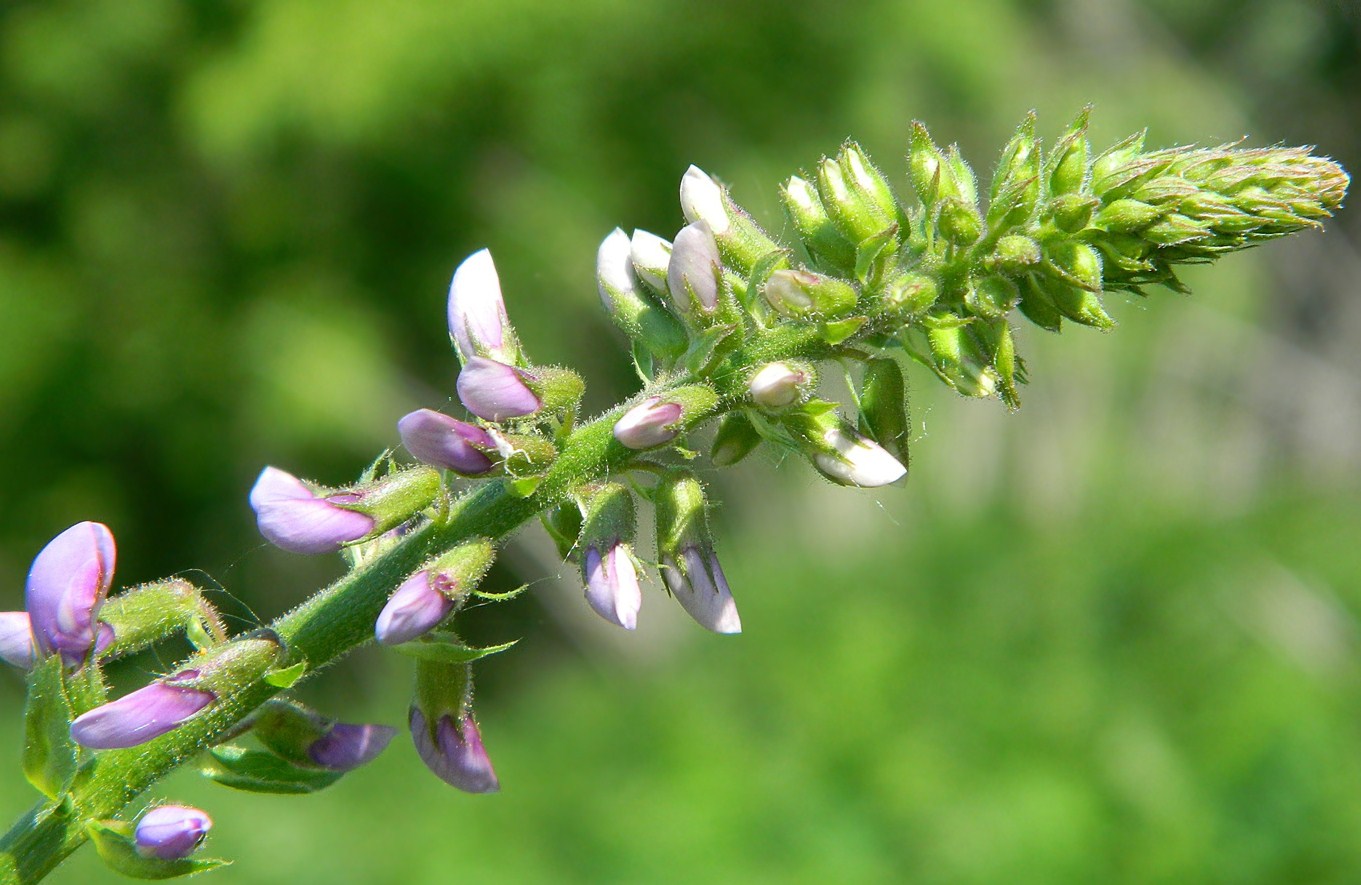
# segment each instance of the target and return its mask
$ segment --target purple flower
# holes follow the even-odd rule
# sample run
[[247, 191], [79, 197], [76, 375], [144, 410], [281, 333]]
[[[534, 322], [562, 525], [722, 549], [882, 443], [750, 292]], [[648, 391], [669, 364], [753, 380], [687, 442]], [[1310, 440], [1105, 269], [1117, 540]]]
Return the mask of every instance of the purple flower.
[[109, 529], [100, 523], [83, 522], [71, 527], [49, 542], [33, 562], [26, 585], [26, 605], [39, 657], [59, 652], [68, 663], [78, 663], [86, 658], [102, 638], [105, 645], [112, 637], [110, 631], [98, 623], [97, 616], [112, 582], [116, 556], [115, 542]]
[[679, 423], [683, 414], [683, 408], [679, 403], [663, 401], [661, 397], [653, 396], [628, 411], [614, 424], [613, 435], [625, 447], [636, 450], [643, 450], [671, 442], [680, 434]]
[[71, 737], [78, 743], [93, 750], [121, 749], [138, 746], [177, 728], [215, 700], [213, 693], [174, 682], [197, 679], [198, 670], [187, 670], [166, 679], [156, 681], [117, 700], [101, 705], [76, 718], [70, 726]]
[[456, 383], [457, 392], [461, 401], [470, 412], [485, 420], [496, 422], [534, 414], [542, 407], [542, 401], [526, 383], [527, 373], [510, 365], [483, 357], [472, 357], [466, 361]]
[[606, 620], [630, 630], [635, 629], [642, 600], [636, 569], [626, 545], [616, 542], [608, 547], [603, 556], [595, 544], [588, 548], [583, 559], [583, 569], [586, 581], [586, 598], [591, 607]]
[[134, 839], [137, 852], [144, 857], [153, 857], [163, 860], [178, 860], [190, 856], [203, 841], [212, 826], [211, 818], [204, 811], [188, 806], [165, 805], [152, 808], [143, 815], [135, 828]]
[[360, 539], [371, 533], [375, 524], [370, 516], [340, 507], [339, 503], [352, 503], [357, 499], [351, 494], [320, 496], [291, 474], [273, 467], [265, 467], [250, 494], [250, 503], [256, 514], [259, 531], [272, 544], [292, 552], [310, 554], [334, 552], [346, 544]]
[[453, 610], [455, 603], [442, 589], [452, 589], [452, 578], [425, 568], [408, 577], [393, 594], [377, 619], [374, 633], [378, 642], [385, 645], [401, 644], [415, 639], [437, 626]]
[[712, 230], [706, 221], [697, 221], [684, 227], [676, 236], [667, 270], [667, 285], [672, 298], [682, 316], [693, 315], [696, 310], [706, 313], [715, 311], [718, 304], [721, 260]]
[[25, 669], [31, 668], [35, 662], [36, 656], [30, 618], [27, 612], [0, 612], [0, 659], [14, 666]]
[[499, 791], [499, 783], [483, 744], [477, 724], [470, 713], [463, 714], [456, 725], [452, 715], [447, 714], [439, 718], [433, 735], [425, 717], [418, 708], [412, 707], [409, 722], [414, 744], [424, 763], [435, 775], [458, 789], [472, 793], [490, 793]]
[[325, 735], [312, 743], [308, 749], [308, 755], [318, 766], [337, 771], [347, 771], [368, 763], [384, 750], [396, 733], [396, 729], [386, 726], [371, 724], [336, 723]]
[[448, 305], [449, 329], [460, 357], [465, 363], [477, 356], [488, 356], [494, 359], [514, 363], [516, 356], [516, 348], [503, 299], [498, 275], [489, 250], [483, 249], [470, 256], [457, 268], [450, 286]]
[[668, 556], [663, 558], [660, 572], [668, 588], [691, 617], [701, 625], [717, 633], [733, 634], [741, 632], [741, 624], [735, 603], [724, 574], [712, 549], [703, 550], [693, 545], [681, 549], [679, 560]]
[[484, 475], [494, 469], [494, 463], [484, 452], [495, 447], [495, 441], [481, 428], [428, 409], [420, 409], [404, 416], [397, 425], [403, 443], [411, 454], [420, 461], [433, 466], [445, 468], [467, 476]]

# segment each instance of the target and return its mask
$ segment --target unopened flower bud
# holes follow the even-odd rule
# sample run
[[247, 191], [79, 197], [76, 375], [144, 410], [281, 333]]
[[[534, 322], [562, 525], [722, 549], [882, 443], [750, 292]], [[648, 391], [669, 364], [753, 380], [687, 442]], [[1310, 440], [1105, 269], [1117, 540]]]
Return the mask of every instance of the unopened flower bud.
[[804, 398], [815, 383], [815, 378], [811, 366], [800, 363], [775, 362], [766, 364], [753, 374], [748, 384], [748, 393], [754, 403], [764, 409], [771, 411], [779, 411], [794, 405]]
[[1073, 285], [1095, 292], [1102, 290], [1102, 263], [1098, 253], [1089, 245], [1068, 240], [1062, 240], [1047, 246], [1046, 257], [1050, 263], [1051, 271], [1060, 279]]
[[673, 360], [683, 354], [689, 341], [682, 326], [671, 313], [656, 303], [643, 291], [639, 277], [631, 260], [632, 244], [627, 234], [617, 227], [601, 244], [597, 257], [597, 283], [602, 302], [611, 318], [630, 340], [638, 342], [663, 359]]
[[579, 540], [585, 552], [582, 557], [582, 572], [588, 603], [601, 617], [626, 629], [634, 629], [641, 604], [641, 592], [631, 548], [635, 541], [636, 529], [635, 507], [631, 491], [618, 483], [608, 483], [592, 489], [583, 496], [584, 521]]
[[1015, 306], [1020, 296], [1018, 285], [1008, 278], [997, 274], [989, 274], [970, 279], [964, 296], [965, 304], [974, 315], [990, 318], [996, 318], [1004, 316]]
[[202, 647], [225, 639], [225, 629], [216, 611], [194, 584], [181, 578], [170, 578], [134, 587], [112, 597], [99, 610], [100, 627], [109, 629], [110, 641], [107, 646], [97, 648], [101, 661], [117, 658], [142, 650], [171, 635], [183, 631], [191, 642]]
[[472, 688], [470, 665], [418, 660], [416, 700], [410, 711], [409, 724], [414, 744], [422, 760], [433, 773], [456, 788], [471, 793], [490, 793], [499, 791], [499, 784], [471, 710]]
[[91, 652], [112, 639], [111, 631], [99, 624], [98, 615], [112, 583], [116, 556], [116, 546], [110, 530], [100, 523], [82, 522], [67, 529], [47, 544], [34, 560], [26, 584], [26, 606], [39, 658], [59, 652], [67, 665], [79, 665]]
[[477, 539], [464, 543], [441, 555], [406, 579], [393, 594], [377, 619], [374, 633], [378, 642], [385, 645], [395, 645], [411, 641], [437, 627], [480, 582], [490, 568], [495, 554], [495, 547], [486, 539]]
[[313, 742], [308, 748], [308, 756], [317, 766], [334, 771], [350, 771], [371, 761], [385, 749], [395, 735], [396, 728], [376, 724], [357, 724], [336, 722], [324, 735]]
[[1030, 219], [1038, 204], [1041, 188], [1040, 145], [1035, 133], [1035, 115], [1031, 113], [1027, 116], [1005, 148], [993, 179], [986, 221], [990, 228], [1008, 228], [1022, 225]]
[[780, 248], [749, 214], [734, 202], [726, 189], [701, 169], [692, 165], [687, 170], [680, 185], [680, 199], [682, 210], [688, 222], [704, 221], [709, 225], [722, 258], [731, 266], [743, 273], [748, 273], [762, 257]]
[[212, 827], [212, 820], [205, 812], [189, 806], [165, 805], [151, 808], [139, 819], [134, 832], [134, 840], [137, 852], [143, 857], [152, 857], [162, 860], [178, 860], [188, 857], [198, 849]]
[[811, 258], [830, 269], [849, 272], [855, 268], [855, 247], [837, 228], [813, 185], [799, 176], [792, 176], [781, 189], [781, 195], [786, 211]]
[[672, 244], [663, 238], [643, 230], [635, 230], [630, 241], [630, 261], [638, 277], [657, 294], [664, 297], [668, 295], [667, 273], [673, 248]]
[[887, 288], [884, 297], [885, 305], [896, 315], [905, 319], [921, 313], [936, 303], [939, 297], [939, 285], [933, 276], [914, 272], [904, 274], [893, 280]]
[[1022, 235], [1007, 235], [999, 239], [993, 253], [993, 259], [1000, 270], [1013, 275], [1020, 274], [1038, 264], [1043, 256], [1040, 247], [1034, 240]]
[[911, 127], [908, 156], [910, 179], [918, 199], [930, 210], [941, 197], [955, 195], [952, 185], [952, 176], [946, 164], [944, 156], [931, 138], [925, 125], [915, 120]]
[[988, 357], [981, 349], [965, 324], [952, 317], [955, 322], [942, 324], [928, 329], [927, 334], [932, 368], [940, 378], [962, 395], [972, 397], [988, 397], [997, 393], [997, 377]]
[[1056, 228], [1066, 233], [1076, 233], [1084, 229], [1091, 221], [1094, 212], [1100, 201], [1093, 197], [1070, 193], [1056, 197], [1050, 203], [1050, 208]]
[[778, 312], [788, 317], [803, 317], [813, 315], [828, 317], [842, 316], [854, 309], [859, 296], [854, 286], [841, 279], [803, 270], [783, 269], [772, 272], [761, 292], [769, 304]]
[[271, 699], [252, 718], [251, 732], [265, 748], [295, 766], [341, 772], [350, 771], [371, 761], [383, 751], [397, 731], [393, 728], [376, 724], [339, 722], [321, 715], [292, 700]]
[[465, 364], [474, 357], [482, 356], [505, 363], [516, 364], [520, 359], [519, 346], [508, 319], [497, 272], [489, 250], [483, 249], [470, 256], [457, 268], [450, 286], [448, 305], [449, 330], [459, 356]]
[[616, 440], [627, 449], [642, 450], [670, 443], [677, 438], [688, 422], [711, 411], [717, 403], [717, 395], [707, 385], [688, 385], [673, 389], [662, 395], [648, 397], [625, 413], [614, 425], [613, 433]]
[[1052, 150], [1048, 165], [1050, 193], [1055, 195], [1076, 194], [1082, 190], [1086, 182], [1090, 149], [1086, 136], [1091, 106], [1082, 110]]
[[[877, 196], [869, 192], [851, 176], [847, 165], [825, 157], [819, 164], [816, 177], [818, 192], [822, 203], [838, 230], [854, 245], [878, 236], [896, 222], [896, 214], [885, 213], [876, 202]], [[862, 167], [860, 171], [869, 177], [868, 171]]]
[[544, 404], [527, 382], [527, 372], [514, 366], [491, 359], [478, 356], [467, 360], [456, 381], [456, 389], [460, 400], [468, 410], [484, 420], [496, 422], [536, 414]]
[[957, 246], [967, 246], [977, 241], [982, 233], [982, 221], [974, 205], [964, 203], [960, 198], [949, 197], [940, 201], [939, 229], [942, 236], [950, 243]]
[[25, 669], [32, 668], [36, 658], [30, 618], [27, 612], [0, 612], [0, 659], [13, 666]]
[[702, 487], [694, 475], [675, 471], [662, 478], [655, 490], [657, 544], [662, 578], [672, 594], [699, 624], [717, 633], [737, 633], [742, 630], [735, 602], [715, 553], [707, 522], [707, 509]]
[[878, 487], [896, 482], [906, 474], [907, 468], [881, 446], [858, 432], [836, 412], [819, 404], [811, 404], [816, 407], [786, 417], [784, 424], [799, 442], [817, 470], [837, 484], [861, 487]]
[[717, 312], [720, 296], [721, 260], [715, 239], [706, 221], [698, 221], [688, 225], [677, 234], [667, 269], [667, 288], [680, 316], [689, 319]]
[[419, 409], [404, 416], [397, 425], [403, 444], [415, 459], [432, 466], [448, 469], [465, 476], [482, 476], [495, 470], [495, 462], [485, 453], [495, 449], [495, 443], [484, 429], [428, 409]]

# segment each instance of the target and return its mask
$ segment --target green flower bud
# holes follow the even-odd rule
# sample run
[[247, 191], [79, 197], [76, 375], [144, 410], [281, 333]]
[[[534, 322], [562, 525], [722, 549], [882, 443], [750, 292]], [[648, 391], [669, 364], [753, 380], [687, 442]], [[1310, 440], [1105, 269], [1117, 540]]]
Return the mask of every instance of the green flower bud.
[[188, 581], [173, 578], [132, 588], [109, 599], [99, 608], [98, 619], [113, 631], [113, 640], [99, 652], [100, 659], [112, 659], [138, 651], [183, 630], [196, 645], [204, 646], [225, 640], [225, 629], [213, 607], [203, 598], [199, 589]]
[[1045, 287], [1050, 294], [1054, 304], [1060, 313], [1065, 317], [1076, 322], [1106, 331], [1114, 328], [1115, 322], [1106, 312], [1099, 296], [1096, 292], [1063, 283], [1056, 282]]
[[328, 495], [327, 500], [336, 507], [364, 514], [373, 520], [373, 527], [367, 537], [376, 537], [407, 521], [430, 505], [442, 488], [439, 472], [429, 467], [419, 466], [412, 468], [399, 470]]
[[1018, 284], [1021, 294], [1017, 309], [1034, 324], [1049, 331], [1058, 332], [1061, 327], [1063, 317], [1047, 287], [1040, 284], [1032, 275], [1026, 275], [1020, 279]]
[[970, 397], [988, 397], [994, 395], [998, 388], [998, 379], [989, 355], [982, 351], [976, 339], [969, 333], [966, 325], [949, 325], [928, 329], [927, 335], [932, 367], [940, 378], [962, 395]]
[[1064, 194], [1051, 201], [1050, 210], [1057, 228], [1066, 233], [1075, 233], [1082, 230], [1088, 225], [1099, 202], [1096, 198], [1073, 194]]
[[1090, 246], [1069, 240], [1062, 240], [1050, 244], [1046, 247], [1047, 269], [1059, 279], [1072, 285], [1095, 292], [1102, 290], [1102, 265], [1098, 252]]
[[959, 199], [976, 208], [978, 198], [976, 176], [971, 166], [965, 161], [960, 153], [957, 145], [951, 144], [946, 152], [946, 163], [954, 184], [958, 191]]
[[710, 458], [716, 467], [726, 467], [737, 463], [743, 459], [763, 441], [761, 436], [745, 413], [737, 410], [726, 414], [719, 423], [711, 451]]
[[1084, 108], [1055, 146], [1048, 164], [1048, 181], [1050, 193], [1056, 195], [1080, 193], [1086, 183], [1090, 149], [1086, 134], [1091, 107]]
[[1035, 133], [1035, 116], [1033, 112], [1027, 116], [1005, 148], [991, 187], [989, 206], [986, 219], [990, 228], [1010, 228], [1025, 224], [1033, 215], [1040, 197], [1040, 145]]
[[988, 318], [999, 318], [1004, 316], [1015, 307], [1020, 297], [1019, 287], [1011, 279], [995, 274], [990, 274], [971, 279], [965, 292], [964, 300], [970, 311], [977, 316]]
[[884, 295], [885, 306], [897, 316], [905, 319], [921, 313], [936, 303], [939, 297], [939, 285], [933, 276], [914, 272], [901, 275], [889, 284]]
[[877, 233], [897, 223], [900, 213], [898, 203], [884, 175], [872, 162], [859, 145], [854, 142], [846, 142], [837, 159], [846, 181], [858, 198], [879, 220]]
[[837, 317], [853, 311], [858, 300], [858, 293], [850, 283], [837, 278], [802, 270], [782, 269], [773, 272], [764, 285], [762, 293], [768, 303], [781, 314], [790, 317], [804, 317], [815, 315], [826, 317]]
[[1166, 210], [1134, 199], [1125, 198], [1114, 201], [1103, 207], [1095, 216], [1094, 225], [1115, 233], [1130, 233], [1141, 230], [1167, 214]]
[[855, 266], [855, 246], [840, 233], [813, 185], [799, 176], [792, 176], [781, 189], [781, 197], [786, 210], [811, 259], [827, 268], [849, 273]]
[[580, 403], [584, 390], [584, 381], [578, 374], [571, 370], [559, 367], [536, 366], [524, 375], [524, 382], [542, 403], [542, 410], [552, 414], [563, 414], [575, 412]]
[[1014, 275], [1021, 273], [1039, 264], [1042, 254], [1039, 244], [1028, 237], [1020, 235], [1009, 235], [999, 238], [991, 259], [1001, 271]]
[[1146, 129], [1130, 136], [1113, 146], [1098, 157], [1092, 164], [1092, 190], [1099, 195], [1108, 190], [1114, 182], [1116, 176], [1137, 159], [1142, 152], [1146, 133]]
[[942, 236], [949, 242], [957, 246], [967, 246], [978, 240], [982, 233], [982, 220], [974, 206], [954, 197], [948, 197], [940, 201], [939, 229]]
[[919, 201], [929, 210], [941, 199], [948, 196], [961, 197], [965, 193], [956, 183], [945, 157], [932, 140], [925, 125], [915, 120], [911, 125], [908, 160], [910, 179]]
[[[859, 244], [880, 234], [894, 224], [894, 215], [885, 213], [876, 201], [878, 197], [873, 186], [874, 174], [859, 163], [859, 153], [855, 162], [841, 162], [825, 157], [818, 166], [816, 178], [819, 195], [823, 205], [839, 231], [853, 244]], [[846, 169], [857, 167], [871, 186], [867, 187], [852, 177]]]

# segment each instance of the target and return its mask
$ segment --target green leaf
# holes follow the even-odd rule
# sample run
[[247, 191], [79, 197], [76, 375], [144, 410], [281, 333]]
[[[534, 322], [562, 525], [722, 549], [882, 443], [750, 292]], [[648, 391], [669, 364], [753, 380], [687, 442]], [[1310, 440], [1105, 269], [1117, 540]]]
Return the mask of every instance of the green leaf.
[[290, 666], [272, 671], [264, 675], [264, 681], [271, 686], [283, 689], [290, 688], [300, 680], [306, 671], [308, 663], [304, 660]]
[[495, 646], [480, 648], [465, 646], [444, 634], [429, 634], [423, 639], [394, 646], [397, 651], [417, 659], [443, 663], [468, 663], [507, 650], [518, 643], [519, 639]]
[[856, 248], [855, 278], [863, 285], [868, 285], [873, 278], [877, 276], [880, 256], [885, 256], [886, 251], [891, 244], [895, 246], [899, 226], [895, 224], [861, 242]]
[[689, 349], [683, 359], [683, 364], [692, 374], [700, 376], [707, 375], [721, 359], [741, 344], [741, 338], [735, 325], [716, 325], [706, 329], [693, 338]]
[[335, 783], [344, 773], [298, 766], [270, 752], [227, 745], [210, 750], [211, 759], [200, 769], [206, 777], [225, 786], [246, 791], [279, 794], [304, 794], [318, 791]]
[[137, 851], [130, 824], [119, 821], [90, 821], [85, 827], [101, 859], [113, 870], [129, 877], [148, 880], [165, 879], [195, 874], [228, 865], [229, 861], [213, 858], [188, 858], [176, 860], [164, 860], [152, 857], [144, 857]]
[[854, 335], [868, 319], [862, 316], [827, 322], [822, 325], [822, 338], [832, 345], [840, 344]]
[[519, 478], [507, 478], [505, 482], [507, 490], [514, 496], [518, 498], [528, 498], [536, 491], [543, 479], [543, 475], [535, 475]]
[[48, 797], [55, 799], [65, 794], [78, 767], [78, 748], [70, 736], [70, 725], [73, 717], [64, 679], [62, 657], [54, 653], [29, 673], [27, 702], [25, 710], [25, 742], [22, 761], [24, 773], [30, 783]]

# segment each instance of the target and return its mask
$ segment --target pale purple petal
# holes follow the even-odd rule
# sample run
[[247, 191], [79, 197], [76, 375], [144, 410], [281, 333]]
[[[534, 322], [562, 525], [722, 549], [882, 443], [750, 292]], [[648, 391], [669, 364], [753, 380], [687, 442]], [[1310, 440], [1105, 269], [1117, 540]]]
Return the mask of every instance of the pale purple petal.
[[591, 607], [606, 620], [630, 630], [636, 628], [637, 616], [641, 607], [642, 597], [635, 566], [626, 549], [620, 544], [614, 544], [603, 557], [595, 546], [588, 547], [583, 562], [586, 578], [586, 598]]
[[399, 644], [416, 639], [438, 625], [454, 609], [454, 602], [433, 585], [428, 570], [421, 570], [406, 579], [394, 593], [378, 617], [375, 627], [375, 637], [379, 643], [387, 645]]
[[384, 750], [396, 733], [396, 729], [387, 726], [367, 724], [336, 723], [326, 735], [312, 743], [308, 750], [309, 757], [317, 764], [325, 768], [338, 771], [347, 771], [368, 763]]
[[684, 316], [697, 308], [706, 313], [716, 310], [719, 295], [718, 278], [721, 261], [713, 234], [707, 222], [698, 221], [684, 227], [676, 236], [667, 271], [667, 283], [672, 299]]
[[709, 551], [706, 555], [694, 546], [682, 550], [683, 575], [679, 564], [669, 560], [664, 563], [660, 573], [674, 596], [697, 623], [717, 633], [732, 634], [741, 632], [741, 624], [736, 605], [716, 555]]
[[457, 393], [461, 401], [470, 412], [488, 421], [498, 421], [535, 414], [542, 406], [541, 401], [526, 384], [522, 371], [506, 364], [482, 357], [468, 359], [456, 382]]
[[186, 806], [165, 805], [153, 808], [146, 812], [139, 821], [135, 830], [134, 839], [137, 851], [144, 857], [154, 857], [164, 860], [176, 860], [188, 857], [199, 847], [213, 825], [211, 819], [204, 811]]
[[509, 325], [497, 272], [489, 250], [483, 249], [470, 256], [457, 268], [450, 286], [448, 305], [449, 329], [459, 354], [465, 362], [481, 353], [497, 359], [510, 359], [514, 356], [508, 352], [505, 341], [505, 331]]
[[437, 725], [437, 734], [433, 740], [424, 716], [414, 706], [410, 713], [410, 728], [417, 751], [428, 768], [437, 776], [458, 789], [472, 793], [490, 793], [499, 791], [499, 783], [482, 742], [479, 729], [470, 714], [465, 716], [457, 727], [450, 715], [442, 716]]
[[94, 750], [120, 749], [138, 746], [175, 729], [215, 700], [212, 692], [156, 681], [119, 699], [95, 708], [76, 718], [71, 725], [71, 736], [77, 743]]
[[663, 402], [660, 397], [653, 396], [629, 410], [614, 424], [613, 435], [625, 447], [636, 450], [643, 450], [670, 442], [678, 436], [680, 431], [679, 425], [683, 412], [682, 405], [674, 402]]
[[112, 534], [106, 526], [92, 522], [83, 522], [69, 528], [51, 541], [34, 559], [26, 584], [26, 604], [37, 649], [44, 656], [59, 651], [68, 662], [79, 662], [88, 655], [95, 642], [97, 613], [111, 585], [115, 565], [116, 549]]
[[452, 470], [460, 474], [472, 476], [485, 474], [494, 467], [493, 461], [481, 450], [494, 448], [495, 444], [492, 438], [481, 428], [428, 409], [421, 409], [405, 415], [397, 424], [403, 444], [416, 459], [427, 464]]
[[0, 659], [11, 665], [25, 669], [31, 668], [35, 662], [36, 656], [30, 618], [27, 612], [0, 612]]
[[[346, 544], [363, 538], [373, 530], [374, 522], [370, 516], [337, 506], [325, 498], [319, 497], [300, 480], [284, 471], [267, 466], [261, 473], [250, 494], [250, 504], [255, 511], [260, 532], [271, 543], [288, 551], [309, 554], [335, 552]], [[336, 500], [358, 500], [353, 496], [338, 496]]]

